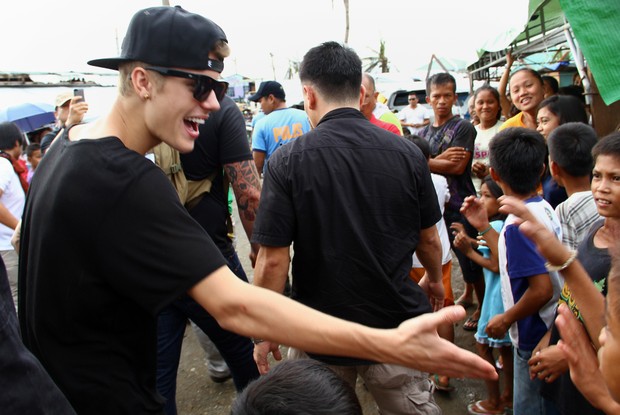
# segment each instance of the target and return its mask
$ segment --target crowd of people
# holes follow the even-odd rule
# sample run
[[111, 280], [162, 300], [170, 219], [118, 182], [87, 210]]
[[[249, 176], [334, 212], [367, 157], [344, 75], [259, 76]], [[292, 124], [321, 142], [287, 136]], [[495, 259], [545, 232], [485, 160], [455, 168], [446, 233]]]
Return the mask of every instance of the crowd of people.
[[[336, 42], [324, 42], [305, 53], [299, 72], [304, 98], [303, 110], [288, 107], [281, 83], [264, 81], [250, 99], [261, 106], [262, 115], [254, 120], [252, 142], [248, 142], [243, 114], [226, 94], [228, 85], [219, 79], [230, 51], [224, 31], [215, 22], [177, 7], [151, 7], [134, 14], [118, 57], [92, 60], [88, 64], [119, 71], [119, 93], [107, 116], [82, 124], [89, 105], [80, 97], [62, 93], [56, 101], [57, 125], [40, 143], [27, 146], [25, 167], [23, 135], [13, 123], [0, 123], [0, 309], [4, 323], [0, 325], [0, 405], [7, 414], [176, 414], [177, 373], [186, 325], [190, 321], [208, 357], [210, 378], [217, 383], [232, 379], [239, 394], [232, 405], [232, 414], [362, 414], [354, 388], [360, 378], [383, 414], [441, 414], [433, 394], [453, 392], [452, 377], [484, 378], [488, 395], [467, 405], [469, 414], [614, 414], [620, 411], [617, 364], [620, 359], [617, 264], [620, 209], [620, 132], [599, 139], [579, 98], [561, 94], [557, 83], [526, 67], [512, 71], [511, 55], [499, 89], [485, 84], [472, 94], [469, 120], [454, 114], [457, 81], [448, 73], [433, 74], [426, 82], [427, 110], [411, 92], [408, 105], [396, 115], [379, 102], [375, 82], [353, 50]], [[229, 199], [235, 198], [242, 227], [249, 242], [254, 281], [250, 281], [235, 249]], [[455, 345], [454, 325], [475, 305], [462, 328], [474, 332], [478, 356]], [[465, 282], [465, 291], [456, 300], [452, 287], [454, 254]], [[180, 173], [187, 187], [200, 190], [183, 201], [169, 178]], [[179, 156], [173, 166], [162, 168], [156, 149], [164, 144]], [[279, 344], [288, 346], [288, 358], [270, 368], [271, 358], [283, 360]]]

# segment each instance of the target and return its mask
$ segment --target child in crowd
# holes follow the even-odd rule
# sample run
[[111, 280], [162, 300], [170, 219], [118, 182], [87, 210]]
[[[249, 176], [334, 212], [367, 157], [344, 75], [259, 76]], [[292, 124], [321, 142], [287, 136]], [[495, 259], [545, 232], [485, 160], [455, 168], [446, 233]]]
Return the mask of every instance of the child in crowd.
[[27, 182], [30, 183], [37, 167], [42, 157], [40, 143], [33, 143], [28, 145], [26, 149], [26, 155], [29, 166], [28, 171], [27, 178]]
[[[513, 358], [511, 341], [507, 333], [501, 340], [489, 337], [486, 332], [487, 323], [493, 316], [504, 313], [504, 306], [502, 301], [498, 259], [498, 237], [504, 223], [505, 215], [499, 213], [499, 206], [498, 198], [504, 194], [501, 189], [490, 177], [486, 177], [482, 184], [480, 198], [470, 197], [465, 199], [462, 210], [469, 222], [478, 229], [478, 240], [473, 240], [464, 232], [459, 232], [455, 239], [455, 246], [473, 260], [483, 267], [485, 282], [485, 300], [482, 306], [478, 329], [475, 335], [479, 355], [494, 364], [493, 349], [498, 349], [503, 362], [504, 375], [504, 389], [500, 396], [500, 387], [498, 379], [486, 381], [489, 399], [477, 401], [467, 406], [470, 414], [503, 414], [506, 408], [512, 408], [513, 384]], [[475, 252], [473, 246], [477, 246], [483, 257]]]
[[[436, 223], [437, 230], [441, 241], [442, 251], [442, 280], [445, 294], [444, 301], [444, 306], [454, 305], [454, 296], [451, 284], [452, 259], [451, 248], [448, 234], [443, 216], [446, 204], [450, 198], [450, 193], [447, 181], [445, 177], [439, 174], [431, 173], [431, 178], [433, 182], [442, 216], [440, 220]], [[412, 260], [412, 268], [410, 272], [410, 276], [414, 281], [419, 282], [425, 274], [425, 270], [414, 252]], [[437, 390], [449, 392], [454, 390], [449, 377], [435, 374], [432, 379]], [[430, 160], [430, 147], [427, 141], [419, 136], [415, 135], [410, 135], [409, 140], [418, 146], [427, 160]], [[454, 342], [454, 328], [452, 324], [447, 326], [442, 326], [439, 335], [445, 339]]]
[[[616, 178], [620, 169], [620, 134], [616, 133], [602, 139], [594, 145], [592, 152], [595, 162], [591, 187], [593, 196], [596, 201], [595, 207], [604, 219], [596, 221], [587, 231], [582, 242], [578, 245], [577, 257], [596, 288], [605, 296], [607, 292], [607, 276], [611, 267], [611, 258], [608, 251], [615, 243], [614, 230], [620, 230], [620, 211], [610, 207], [620, 203], [614, 191]], [[549, 334], [543, 338], [535, 350], [539, 352], [529, 361], [531, 376], [545, 381], [540, 390], [547, 406], [547, 414], [580, 415], [597, 415], [602, 413], [591, 405], [574, 386], [567, 371], [568, 365], [561, 352], [556, 346], [561, 337], [555, 324]], [[560, 296], [560, 304], [566, 304], [573, 314], [587, 323], [588, 315], [582, 312], [570, 287], [566, 284]], [[598, 324], [598, 328], [591, 333], [593, 346], [598, 347], [597, 335], [602, 325], [595, 321], [594, 325]], [[572, 152], [578, 152], [574, 143]]]
[[[533, 243], [522, 234], [513, 215], [509, 215], [499, 236], [498, 244], [499, 266], [505, 312], [497, 315], [488, 321], [486, 332], [491, 338], [502, 339], [508, 330], [514, 347], [514, 413], [518, 415], [544, 415], [544, 403], [539, 393], [540, 379], [530, 380], [528, 362], [534, 349], [551, 325], [562, 284], [557, 272], [547, 270], [544, 259], [537, 251]], [[491, 177], [499, 184], [505, 195], [513, 196], [525, 202], [531, 213], [560, 239], [561, 227], [556, 215], [551, 206], [537, 194], [546, 155], [546, 145], [543, 136], [532, 129], [515, 127], [503, 130], [494, 137], [490, 144]]]
[[565, 189], [568, 195], [568, 199], [557, 206], [556, 211], [562, 226], [562, 243], [574, 251], [585, 236], [589, 228], [599, 217], [590, 186], [590, 181], [593, 164], [591, 151], [598, 139], [595, 130], [590, 126], [577, 121], [558, 126], [549, 136], [547, 142], [549, 152], [550, 172], [554, 180]]
[[[568, 361], [571, 380], [587, 400], [595, 407], [610, 415], [620, 413], [620, 385], [618, 373], [620, 354], [618, 338], [620, 331], [620, 276], [619, 249], [620, 227], [611, 222], [605, 231], [613, 262], [606, 279], [608, 289], [607, 301], [601, 294], [597, 285], [592, 283], [587, 264], [581, 262], [582, 256], [575, 257], [573, 253], [559, 242], [531, 213], [520, 200], [512, 198], [502, 198], [500, 211], [517, 216], [520, 222], [519, 229], [535, 243], [538, 250], [548, 261], [551, 267], [559, 269], [572, 293], [573, 301], [571, 305], [559, 305], [556, 325], [562, 338], [557, 347]], [[606, 186], [608, 193], [615, 185], [614, 181], [610, 180], [608, 167], [609, 156], [614, 158], [617, 167], [620, 160], [620, 135], [616, 135], [613, 156], [608, 145], [594, 149], [595, 157], [597, 150], [600, 158], [603, 154], [600, 172], [595, 167], [595, 176], [600, 175], [601, 187]], [[603, 194], [606, 190], [599, 190], [599, 185], [593, 182], [593, 194]], [[570, 408], [567, 413], [589, 414]], [[575, 306], [579, 307], [578, 318], [571, 308]], [[610, 199], [619, 199], [614, 194]]]

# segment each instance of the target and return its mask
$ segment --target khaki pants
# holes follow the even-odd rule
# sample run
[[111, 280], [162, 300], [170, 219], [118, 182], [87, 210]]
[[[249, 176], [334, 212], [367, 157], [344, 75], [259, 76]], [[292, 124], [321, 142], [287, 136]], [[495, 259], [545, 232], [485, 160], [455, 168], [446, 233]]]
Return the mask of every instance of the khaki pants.
[[[390, 364], [370, 364], [372, 365], [349, 366], [337, 366], [329, 365], [329, 367], [355, 389], [356, 382], [358, 374], [363, 380], [367, 388], [377, 403], [381, 415], [407, 415], [411, 414], [430, 415], [439, 415], [443, 413], [436, 403], [433, 394], [433, 385], [429, 378], [428, 374], [417, 370]], [[293, 359], [308, 358], [307, 354], [302, 351], [289, 347], [288, 358]]]
[[19, 258], [17, 253], [14, 249], [10, 249], [12, 250], [0, 251], [0, 254], [4, 263], [6, 269], [12, 295], [15, 307], [17, 310], [17, 296], [18, 274], [18, 262]]

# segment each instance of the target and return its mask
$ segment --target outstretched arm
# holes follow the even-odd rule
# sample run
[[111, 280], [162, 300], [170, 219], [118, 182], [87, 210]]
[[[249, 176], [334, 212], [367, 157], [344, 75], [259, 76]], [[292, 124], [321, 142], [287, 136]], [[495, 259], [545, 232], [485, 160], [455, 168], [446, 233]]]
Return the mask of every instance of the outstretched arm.
[[375, 329], [333, 317], [302, 305], [282, 295], [243, 282], [234, 276], [227, 267], [221, 267], [190, 289], [188, 293], [218, 320], [222, 327], [246, 336], [257, 337], [299, 348], [308, 352], [360, 358], [412, 367], [427, 372], [443, 374], [452, 377], [472, 377], [497, 379], [495, 368], [481, 358], [439, 337], [436, 328], [442, 324], [453, 324], [466, 316], [463, 307], [454, 306], [404, 321], [397, 329]]
[[[579, 309], [590, 338], [597, 349], [599, 348], [598, 335], [603, 327], [604, 313], [604, 297], [596, 288], [585, 270], [578, 260], [573, 260], [560, 273], [564, 278]], [[547, 259], [549, 263], [557, 265], [568, 263], [571, 253], [553, 234], [532, 215], [523, 202], [513, 197], [503, 196], [499, 200], [501, 204], [500, 211], [507, 214], [511, 213], [517, 216], [520, 222], [519, 229], [535, 243], [541, 255]]]

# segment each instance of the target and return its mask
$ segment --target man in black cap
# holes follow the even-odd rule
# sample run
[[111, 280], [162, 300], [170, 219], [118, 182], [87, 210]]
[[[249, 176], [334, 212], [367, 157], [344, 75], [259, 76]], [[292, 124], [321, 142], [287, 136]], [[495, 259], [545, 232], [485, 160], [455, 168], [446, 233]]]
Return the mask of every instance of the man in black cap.
[[123, 43], [121, 57], [88, 62], [93, 65], [119, 70], [119, 94], [108, 114], [92, 123], [78, 125], [65, 131], [41, 162], [26, 203], [21, 235], [19, 282], [19, 317], [24, 343], [39, 360], [79, 414], [163, 414], [163, 403], [156, 391], [156, 318], [161, 309], [186, 292], [214, 316], [223, 327], [243, 335], [264, 338], [324, 354], [348, 354], [379, 361], [399, 363], [453, 376], [496, 376], [494, 368], [480, 358], [438, 338], [436, 326], [465, 316], [461, 307], [404, 322], [398, 329], [385, 330], [375, 329], [333, 318], [301, 305], [285, 297], [244, 283], [227, 268], [225, 259], [203, 229], [190, 217], [163, 171], [144, 157], [145, 153], [162, 141], [182, 152], [190, 152], [199, 134], [198, 127], [214, 111], [219, 110], [227, 85], [217, 79], [223, 69], [222, 52], [228, 49], [225, 33], [212, 21], [177, 7], [153, 7], [134, 14]]
[[265, 116], [256, 122], [252, 135], [252, 146], [254, 160], [259, 174], [263, 173], [264, 164], [276, 149], [311, 130], [308, 118], [304, 111], [293, 108], [287, 108], [285, 92], [281, 84], [275, 81], [266, 81], [261, 83], [257, 92], [248, 99], [259, 103]]

